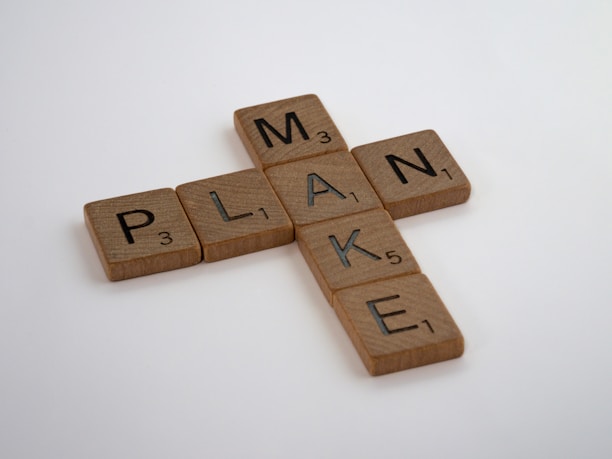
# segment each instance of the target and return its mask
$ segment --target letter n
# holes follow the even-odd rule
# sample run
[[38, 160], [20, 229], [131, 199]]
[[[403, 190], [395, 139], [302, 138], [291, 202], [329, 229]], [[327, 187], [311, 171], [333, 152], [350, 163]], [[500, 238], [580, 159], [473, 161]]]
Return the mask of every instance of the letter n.
[[433, 177], [437, 176], [437, 174], [425, 156], [419, 148], [414, 148], [414, 151], [420, 160], [423, 166], [419, 166], [392, 154], [386, 155], [385, 158], [388, 162], [399, 179], [403, 184], [407, 184], [408, 180], [397, 164], [397, 162]]

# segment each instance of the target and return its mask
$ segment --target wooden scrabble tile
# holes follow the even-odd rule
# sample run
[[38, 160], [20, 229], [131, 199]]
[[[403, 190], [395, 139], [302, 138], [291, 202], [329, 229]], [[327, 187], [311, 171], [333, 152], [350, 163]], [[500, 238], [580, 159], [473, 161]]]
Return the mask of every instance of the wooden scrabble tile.
[[352, 156], [347, 152], [338, 152], [268, 168], [265, 173], [296, 227], [345, 215], [356, 213], [375, 208], [382, 208], [382, 203]]
[[189, 266], [199, 263], [202, 258], [201, 248], [197, 238], [174, 190], [167, 188], [123, 196], [89, 203], [84, 206], [85, 221], [107, 276], [111, 281], [121, 280]]
[[369, 372], [373, 375], [380, 375], [455, 358], [463, 355], [464, 341], [460, 331], [427, 277], [422, 274], [415, 274], [372, 283], [339, 291], [334, 295], [333, 306], [341, 322]]
[[419, 266], [386, 210], [379, 209], [360, 213], [297, 228], [296, 235], [300, 249], [327, 300], [331, 305], [333, 293], [342, 289], [378, 280], [406, 274], [420, 273]]
[[202, 245], [205, 261], [211, 262], [291, 243], [294, 239], [294, 232], [292, 223], [263, 173], [255, 168], [184, 184], [177, 187], [177, 193]]
[[310, 157], [331, 152], [349, 150], [346, 144], [328, 113], [317, 96], [311, 94], [272, 102], [237, 110], [234, 115], [234, 122], [236, 129], [255, 165], [259, 168], [263, 169], [273, 165]]
[[470, 194], [470, 183], [437, 134], [431, 129], [353, 148], [352, 153], [377, 192], [393, 220], [466, 202]]

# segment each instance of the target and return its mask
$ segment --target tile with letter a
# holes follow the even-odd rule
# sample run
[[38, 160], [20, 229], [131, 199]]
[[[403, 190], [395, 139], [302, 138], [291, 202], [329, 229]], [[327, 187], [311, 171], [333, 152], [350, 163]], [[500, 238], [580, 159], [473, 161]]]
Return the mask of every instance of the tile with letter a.
[[86, 224], [108, 278], [113, 281], [126, 279], [189, 266], [199, 263], [202, 257], [200, 244], [174, 190], [166, 188], [113, 198], [89, 203], [84, 206], [84, 215]]
[[205, 261], [212, 262], [287, 244], [294, 240], [294, 232], [292, 223], [263, 173], [255, 168], [183, 184], [177, 187], [177, 193], [194, 228], [202, 245]]
[[262, 170], [271, 166], [327, 153], [348, 150], [347, 146], [330, 116], [317, 96], [310, 94], [240, 109], [234, 112], [234, 122], [236, 129], [255, 165]]
[[470, 194], [470, 183], [437, 134], [432, 129], [356, 147], [351, 151], [389, 212], [393, 219], [397, 219], [466, 202]]
[[461, 333], [448, 311], [427, 277], [422, 274], [414, 274], [368, 284], [339, 291], [334, 296], [333, 306], [341, 322], [367, 369], [373, 375], [380, 375], [455, 358], [463, 355], [464, 341]]
[[265, 173], [296, 227], [345, 215], [352, 214], [375, 208], [382, 208], [382, 203], [352, 156], [347, 152], [338, 152], [268, 168]]
[[331, 305], [334, 292], [346, 288], [404, 274], [411, 274], [420, 272], [419, 266], [388, 213], [382, 208], [296, 228], [296, 236], [300, 249], [304, 257], [327, 300]]

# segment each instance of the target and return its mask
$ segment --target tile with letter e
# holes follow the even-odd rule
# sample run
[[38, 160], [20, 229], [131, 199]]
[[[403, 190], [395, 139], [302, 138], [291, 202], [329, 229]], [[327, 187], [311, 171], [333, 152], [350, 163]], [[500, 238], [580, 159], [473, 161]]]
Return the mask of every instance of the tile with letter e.
[[337, 152], [325, 155], [268, 168], [265, 173], [296, 227], [305, 225], [328, 219], [376, 208], [382, 208], [382, 203], [352, 156], [347, 152]]
[[339, 291], [334, 295], [333, 306], [342, 324], [370, 374], [375, 376], [456, 358], [463, 354], [464, 344], [462, 334], [429, 280], [424, 274], [415, 274], [372, 283]]
[[383, 202], [393, 219], [397, 219], [466, 202], [470, 194], [470, 183], [436, 132], [431, 129], [357, 147], [351, 151]]
[[294, 232], [292, 223], [263, 173], [255, 168], [179, 185], [176, 190], [201, 243], [205, 261], [212, 262], [287, 244], [294, 240]]
[[113, 281], [121, 280], [189, 266], [199, 263], [202, 257], [200, 244], [174, 190], [166, 188], [92, 202], [84, 205], [84, 215], [86, 224], [108, 278]]
[[383, 208], [329, 220], [296, 229], [296, 237], [301, 251], [314, 276], [328, 301], [331, 305], [334, 292], [350, 287], [405, 274], [412, 274], [420, 272], [419, 266], [388, 213]]
[[310, 94], [240, 109], [234, 112], [234, 123], [237, 131], [255, 165], [262, 170], [273, 165], [337, 151], [348, 150], [347, 146], [330, 116], [317, 96]]

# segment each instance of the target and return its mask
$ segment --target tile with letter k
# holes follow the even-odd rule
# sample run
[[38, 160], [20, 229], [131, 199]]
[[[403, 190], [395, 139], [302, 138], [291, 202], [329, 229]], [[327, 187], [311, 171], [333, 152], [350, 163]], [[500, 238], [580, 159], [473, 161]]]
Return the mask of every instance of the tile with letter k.
[[463, 354], [464, 346], [463, 336], [428, 278], [422, 274], [414, 274], [375, 282], [339, 291], [334, 295], [333, 306], [341, 322], [368, 371], [373, 375], [379, 375], [456, 358]]
[[393, 219], [397, 219], [462, 203], [469, 198], [471, 187], [467, 178], [435, 131], [426, 130], [353, 148], [351, 152], [363, 170]]
[[376, 208], [382, 208], [382, 203], [352, 156], [347, 152], [337, 152], [267, 168], [265, 173], [296, 227], [302, 226], [337, 217], [357, 213]]
[[405, 274], [412, 274], [420, 272], [419, 266], [388, 213], [383, 208], [325, 221], [302, 227], [296, 228], [296, 238], [303, 255], [328, 302], [332, 305], [332, 298], [335, 292], [350, 287]]
[[116, 281], [190, 266], [201, 262], [202, 256], [200, 244], [174, 190], [166, 188], [101, 200], [89, 203], [84, 206], [85, 222], [106, 274], [109, 280]]
[[237, 132], [257, 168], [264, 169], [270, 166], [337, 151], [348, 151], [348, 147], [327, 111], [317, 96], [313, 94], [309, 94], [236, 110], [234, 114], [234, 122]]
[[292, 223], [262, 171], [254, 168], [179, 185], [176, 189], [178, 195], [202, 245], [204, 261], [211, 262], [225, 259], [287, 244], [294, 240], [294, 231]]

